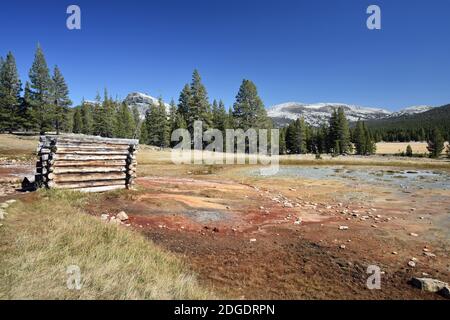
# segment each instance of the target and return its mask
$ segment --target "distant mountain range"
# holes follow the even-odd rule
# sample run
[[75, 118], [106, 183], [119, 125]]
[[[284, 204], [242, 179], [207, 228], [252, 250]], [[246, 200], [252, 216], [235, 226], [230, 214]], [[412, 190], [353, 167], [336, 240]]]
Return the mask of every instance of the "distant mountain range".
[[[318, 126], [324, 122], [328, 121], [334, 109], [343, 107], [349, 121], [356, 121], [359, 119], [366, 121], [388, 119], [423, 113], [431, 110], [433, 107], [424, 105], [408, 107], [397, 112], [393, 112], [380, 108], [372, 108], [339, 103], [320, 103], [310, 104], [294, 102], [289, 102], [276, 105], [267, 110], [268, 115], [274, 122], [275, 126], [282, 127], [303, 116], [306, 122], [314, 126]], [[151, 104], [158, 104], [158, 99], [145, 93], [137, 92], [133, 92], [128, 94], [123, 101], [130, 107], [136, 106], [142, 118], [144, 118], [146, 112]], [[168, 112], [170, 107], [168, 103], [164, 103]]]
[[320, 103], [310, 104], [294, 102], [288, 102], [282, 104], [276, 105], [267, 110], [268, 115], [274, 122], [275, 126], [282, 127], [287, 125], [293, 120], [303, 117], [307, 123], [314, 126], [318, 126], [329, 120], [334, 109], [341, 107], [343, 108], [349, 121], [366, 120], [373, 120], [384, 119], [406, 115], [417, 114], [431, 110], [434, 107], [428, 106], [417, 106], [409, 107], [397, 112], [391, 112], [387, 110], [379, 108], [371, 108], [340, 103]]

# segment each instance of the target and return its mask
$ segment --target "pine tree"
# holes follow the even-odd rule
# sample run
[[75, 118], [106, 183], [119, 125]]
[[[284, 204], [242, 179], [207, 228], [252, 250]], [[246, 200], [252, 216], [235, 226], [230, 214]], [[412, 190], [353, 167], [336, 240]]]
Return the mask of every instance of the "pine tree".
[[6, 56], [6, 60], [1, 63], [0, 74], [0, 132], [7, 130], [9, 132], [20, 127], [20, 98], [21, 86], [14, 56], [10, 51]]
[[262, 101], [258, 95], [256, 86], [252, 81], [244, 79], [240, 87], [236, 97], [236, 101], [233, 106], [233, 116], [236, 127], [244, 130], [245, 131], [250, 128], [259, 129], [268, 129], [272, 126], [268, 117]]
[[182, 116], [185, 120], [185, 122], [188, 118], [189, 114], [190, 103], [191, 104], [192, 95], [190, 85], [186, 84], [180, 94], [178, 106], [178, 114]]
[[201, 78], [197, 70], [194, 70], [191, 83], [190, 90], [191, 96], [189, 100], [189, 107], [186, 120], [189, 131], [193, 134], [193, 127], [195, 121], [202, 121], [203, 129], [206, 130], [210, 128], [212, 124], [212, 118], [210, 105], [208, 100], [206, 88], [202, 83]]
[[302, 154], [307, 152], [307, 131], [306, 124], [303, 118], [299, 118], [294, 121], [287, 127], [286, 136], [286, 147], [288, 151], [292, 154]]
[[441, 154], [444, 148], [444, 139], [439, 129], [438, 128], [434, 128], [428, 141], [427, 151], [428, 149], [431, 158], [438, 158]]
[[49, 70], [41, 47], [38, 45], [35, 55], [34, 61], [28, 75], [31, 83], [30, 88], [29, 102], [32, 108], [33, 116], [36, 122], [36, 125], [40, 133], [42, 134], [51, 129], [52, 125], [53, 116], [51, 102], [51, 95], [52, 81], [49, 74]]
[[341, 107], [334, 111], [330, 119], [329, 144], [333, 149], [333, 154], [337, 155], [347, 153], [351, 151], [350, 134], [348, 123], [344, 111], [345, 110]]
[[72, 103], [69, 97], [69, 90], [64, 78], [61, 73], [58, 67], [55, 66], [53, 75], [52, 79], [51, 96], [51, 100], [53, 107], [53, 117], [56, 133], [59, 134], [61, 130], [67, 131], [67, 124], [68, 120], [67, 116], [69, 107]]
[[359, 120], [358, 120], [353, 136], [353, 141], [355, 145], [356, 153], [356, 154], [361, 155], [365, 155], [367, 151], [366, 140], [365, 132], [363, 122]]
[[135, 125], [133, 116], [128, 106], [124, 103], [122, 103], [117, 113], [116, 114], [116, 130], [114, 134], [115, 137], [124, 138], [132, 138], [134, 134], [134, 131]]
[[169, 124], [167, 117], [165, 106], [161, 98], [157, 104], [152, 103], [147, 111], [145, 119], [145, 126], [147, 133], [147, 142], [148, 144], [160, 147], [167, 147], [169, 144], [169, 136], [168, 132]]
[[25, 85], [24, 95], [22, 99], [21, 98], [20, 113], [21, 123], [23, 128], [27, 131], [35, 128], [37, 122], [33, 108], [31, 104], [31, 86], [29, 82], [27, 81]]
[[116, 128], [114, 119], [115, 115], [116, 108], [115, 107], [115, 103], [109, 95], [106, 88], [104, 91], [104, 96], [103, 101], [99, 104], [100, 100], [99, 95], [97, 95], [94, 116], [95, 126], [95, 134], [106, 137], [113, 137], [115, 133]]
[[133, 138], [140, 137], [140, 133], [142, 124], [142, 122], [139, 110], [137, 106], [135, 104], [132, 108], [132, 114], [134, 122], [133, 137]]
[[89, 135], [93, 134], [94, 130], [93, 115], [92, 108], [94, 107], [90, 104], [86, 103], [83, 98], [83, 100], [81, 106], [82, 129], [82, 133], [85, 134]]
[[177, 107], [173, 99], [170, 102], [169, 107], [170, 131], [170, 133], [177, 129], [176, 125], [177, 125], [178, 108]]
[[82, 133], [83, 129], [83, 125], [81, 112], [80, 108], [76, 108], [76, 109], [73, 115], [73, 130], [72, 128], [73, 133]]
[[148, 130], [146, 125], [146, 121], [144, 121], [141, 123], [139, 139], [139, 143], [144, 144], [149, 144], [148, 137]]
[[372, 135], [371, 133], [366, 126], [364, 122], [363, 125], [365, 133], [366, 143], [365, 141], [366, 150], [366, 154], [369, 155], [375, 154], [376, 150], [376, 145], [375, 141], [372, 137]]
[[223, 101], [221, 100], [217, 103], [216, 99], [215, 101], [214, 99], [212, 109], [213, 126], [214, 128], [219, 130], [224, 134], [227, 127], [228, 117]]
[[231, 107], [228, 109], [226, 125], [226, 129], [235, 129], [236, 127], [235, 121], [234, 120], [233, 111]]

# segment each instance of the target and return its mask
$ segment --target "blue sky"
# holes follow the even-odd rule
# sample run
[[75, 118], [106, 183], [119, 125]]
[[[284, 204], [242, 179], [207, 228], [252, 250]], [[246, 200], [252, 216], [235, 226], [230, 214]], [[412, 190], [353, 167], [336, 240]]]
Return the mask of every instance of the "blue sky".
[[[5, 56], [8, 50], [14, 52], [23, 82], [27, 79], [37, 42], [43, 47], [49, 66], [57, 64], [68, 82], [72, 100], [77, 103], [83, 98], [93, 99], [96, 93], [106, 87], [114, 97], [124, 98], [130, 91], [141, 91], [156, 97], [161, 96], [166, 100], [176, 99], [184, 84], [189, 82], [194, 68], [198, 69], [207, 88], [210, 99], [222, 98], [228, 107], [232, 104], [243, 77], [254, 81], [266, 106], [289, 101], [310, 102], [341, 102], [397, 110], [406, 106], [423, 104], [442, 105], [450, 102], [450, 1], [446, 0], [370, 0], [297, 0], [289, 1], [235, 0], [83, 1], [9, 1], [2, 1], [0, 9], [0, 55]], [[366, 8], [371, 4], [380, 5], [382, 15], [382, 29], [371, 31], [366, 28]], [[66, 25], [66, 7], [75, 3], [81, 7], [81, 30], [67, 30]]]

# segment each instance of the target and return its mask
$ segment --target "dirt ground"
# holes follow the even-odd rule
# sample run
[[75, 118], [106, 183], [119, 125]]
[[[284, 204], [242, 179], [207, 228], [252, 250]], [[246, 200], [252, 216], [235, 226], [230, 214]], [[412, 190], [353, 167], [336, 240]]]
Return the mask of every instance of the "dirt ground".
[[[350, 200], [348, 196], [356, 191], [336, 181], [304, 181], [288, 179], [252, 179], [241, 181], [220, 177], [237, 175], [228, 171], [209, 175], [177, 178], [159, 177], [142, 177], [137, 180], [138, 190], [118, 197], [105, 195], [104, 200], [89, 204], [91, 214], [114, 213], [124, 210], [129, 214], [131, 227], [141, 231], [157, 244], [180, 255], [199, 276], [201, 281], [225, 297], [247, 299], [441, 299], [437, 294], [423, 293], [407, 284], [412, 276], [428, 276], [450, 282], [449, 229], [450, 195], [448, 191], [394, 194], [390, 190], [376, 187], [359, 190], [365, 196], [364, 201]], [[369, 290], [366, 286], [368, 265], [378, 265], [382, 271], [381, 290]], [[431, 206], [421, 199], [439, 199], [439, 206]], [[407, 266], [411, 259], [416, 261], [416, 267]], [[425, 252], [433, 253], [434, 257], [424, 256]]]

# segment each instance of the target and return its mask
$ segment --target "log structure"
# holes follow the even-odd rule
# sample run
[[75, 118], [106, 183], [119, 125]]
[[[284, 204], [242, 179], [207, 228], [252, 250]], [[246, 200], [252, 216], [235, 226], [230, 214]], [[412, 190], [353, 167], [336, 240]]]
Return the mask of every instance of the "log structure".
[[36, 168], [35, 182], [37, 186], [42, 187], [64, 189], [74, 189], [86, 192], [98, 192], [118, 189], [131, 188], [136, 174], [136, 153], [138, 146], [138, 140], [132, 139], [117, 139], [71, 134], [69, 135], [51, 135], [41, 136], [37, 151], [38, 157]]

